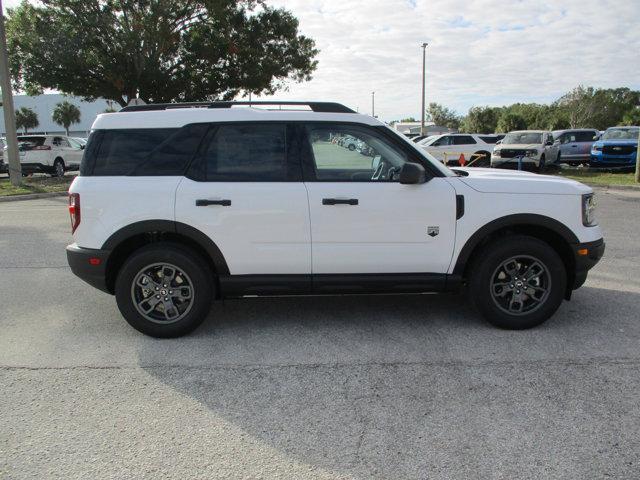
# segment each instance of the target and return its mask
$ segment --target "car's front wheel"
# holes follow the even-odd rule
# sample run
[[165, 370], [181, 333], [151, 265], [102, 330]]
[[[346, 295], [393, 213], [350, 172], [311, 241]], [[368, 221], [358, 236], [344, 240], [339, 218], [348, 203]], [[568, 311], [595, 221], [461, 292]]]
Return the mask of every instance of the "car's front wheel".
[[520, 235], [514, 235], [501, 238], [487, 245], [479, 254], [471, 269], [468, 285], [472, 301], [481, 314], [493, 325], [507, 329], [525, 329], [534, 327], [542, 323], [554, 314], [563, 300], [567, 281], [566, 271], [560, 256], [549, 244], [532, 237]]
[[182, 336], [192, 331], [200, 325], [209, 312], [215, 287], [212, 275], [205, 261], [187, 247], [171, 243], [159, 242], [143, 247], [132, 254], [126, 261], [120, 270], [116, 279], [115, 292], [118, 308], [129, 324], [141, 332], [154, 337], [168, 338]]
[[65, 165], [63, 160], [59, 158], [54, 161], [53, 169], [53, 173], [52, 175], [56, 177], [61, 178], [64, 176], [65, 172]]

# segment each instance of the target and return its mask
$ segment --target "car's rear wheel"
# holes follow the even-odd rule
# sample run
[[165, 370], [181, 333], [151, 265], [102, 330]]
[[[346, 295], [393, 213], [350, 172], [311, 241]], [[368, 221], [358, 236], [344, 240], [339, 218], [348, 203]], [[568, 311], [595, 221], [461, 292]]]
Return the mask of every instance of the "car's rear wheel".
[[480, 167], [489, 168], [491, 165], [491, 154], [486, 151], [480, 151], [475, 153], [472, 157], [473, 162], [470, 166], [476, 167]]
[[472, 265], [468, 286], [472, 301], [484, 318], [497, 327], [508, 329], [523, 329], [535, 327], [548, 319], [558, 308], [563, 300], [567, 281], [565, 267], [558, 253], [548, 244], [535, 238], [521, 235], [504, 237], [489, 244], [479, 253], [477, 261]]
[[356, 147], [355, 146], [354, 144], [349, 144], [348, 146], [348, 150], [353, 151], [354, 151]]
[[65, 172], [65, 165], [63, 160], [61, 159], [56, 159], [54, 162], [53, 168], [53, 172], [52, 176], [58, 177], [61, 178], [64, 176]]
[[209, 311], [215, 288], [212, 275], [204, 260], [188, 248], [176, 244], [162, 242], [148, 245], [134, 252], [125, 262], [118, 274], [115, 287], [116, 300], [120, 311], [130, 325], [141, 332], [154, 337], [168, 338], [182, 336], [192, 331], [199, 326], [206, 317]]

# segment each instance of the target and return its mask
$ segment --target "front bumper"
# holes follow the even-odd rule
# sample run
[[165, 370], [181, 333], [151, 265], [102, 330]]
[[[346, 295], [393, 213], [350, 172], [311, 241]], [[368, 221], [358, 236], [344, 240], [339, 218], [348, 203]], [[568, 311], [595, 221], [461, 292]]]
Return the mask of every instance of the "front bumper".
[[66, 247], [67, 259], [72, 272], [81, 279], [90, 285], [98, 289], [108, 293], [114, 293], [107, 288], [106, 276], [106, 264], [110, 254], [109, 250], [90, 249], [77, 246], [77, 244], [73, 244]]
[[596, 151], [592, 150], [590, 156], [589, 165], [595, 167], [618, 166], [635, 166], [636, 162], [636, 152], [623, 155], [619, 155], [605, 154], [601, 151]]
[[572, 290], [580, 288], [586, 280], [588, 272], [593, 267], [599, 262], [603, 255], [605, 250], [605, 243], [603, 238], [592, 242], [582, 243], [575, 245], [573, 250], [575, 263], [575, 269], [573, 281], [569, 286]]
[[539, 159], [534, 157], [515, 157], [507, 158], [499, 157], [492, 155], [491, 158], [491, 167], [494, 168], [517, 169], [520, 162], [522, 169], [532, 168], [536, 168], [539, 164]]

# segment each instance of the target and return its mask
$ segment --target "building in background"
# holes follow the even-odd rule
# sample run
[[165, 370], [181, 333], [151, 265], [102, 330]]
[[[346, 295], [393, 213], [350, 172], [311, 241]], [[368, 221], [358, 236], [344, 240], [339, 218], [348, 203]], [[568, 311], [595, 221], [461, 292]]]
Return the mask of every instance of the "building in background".
[[[75, 105], [80, 109], [81, 114], [80, 123], [71, 125], [70, 128], [70, 135], [78, 137], [87, 137], [91, 127], [97, 115], [110, 108], [119, 110], [120, 106], [116, 103], [100, 99], [93, 102], [86, 102], [77, 97], [67, 96], [60, 94], [44, 94], [39, 96], [17, 95], [14, 96], [14, 102], [16, 111], [22, 107], [32, 108], [37, 114], [40, 125], [34, 129], [30, 129], [28, 133], [53, 134], [65, 134], [64, 128], [60, 125], [56, 124], [52, 119], [53, 110], [57, 104], [66, 100]], [[6, 133], [3, 116], [0, 114], [0, 135], [4, 136]], [[20, 129], [18, 135], [24, 132]]]

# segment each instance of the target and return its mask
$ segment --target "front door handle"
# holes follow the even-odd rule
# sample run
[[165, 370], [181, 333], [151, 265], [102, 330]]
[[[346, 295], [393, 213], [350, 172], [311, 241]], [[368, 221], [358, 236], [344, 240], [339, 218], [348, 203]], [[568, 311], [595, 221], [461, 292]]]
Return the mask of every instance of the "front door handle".
[[225, 199], [219, 200], [197, 199], [195, 203], [197, 207], [198, 206], [208, 206], [213, 205], [230, 206], [231, 204], [231, 200]]
[[321, 201], [323, 205], [337, 205], [341, 204], [348, 205], [358, 205], [359, 202], [358, 199], [350, 199], [330, 198], [325, 198]]

